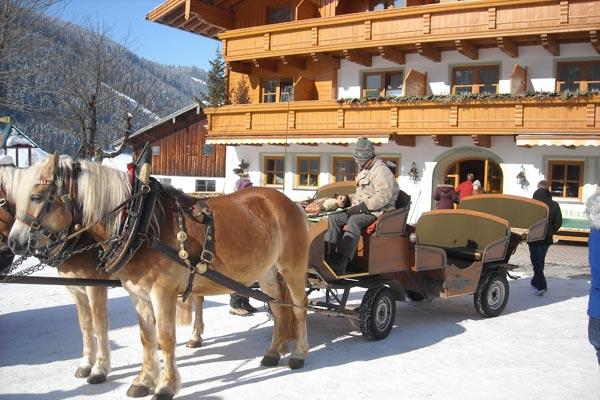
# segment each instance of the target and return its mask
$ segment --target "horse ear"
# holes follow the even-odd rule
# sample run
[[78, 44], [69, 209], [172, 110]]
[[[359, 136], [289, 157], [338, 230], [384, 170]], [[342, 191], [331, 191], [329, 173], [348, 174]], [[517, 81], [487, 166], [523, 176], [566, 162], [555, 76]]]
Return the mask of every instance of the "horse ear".
[[42, 178], [45, 180], [49, 181], [53, 180], [55, 174], [58, 169], [58, 165], [59, 159], [58, 153], [55, 152], [54, 154], [50, 155], [47, 162], [44, 166], [42, 170]]

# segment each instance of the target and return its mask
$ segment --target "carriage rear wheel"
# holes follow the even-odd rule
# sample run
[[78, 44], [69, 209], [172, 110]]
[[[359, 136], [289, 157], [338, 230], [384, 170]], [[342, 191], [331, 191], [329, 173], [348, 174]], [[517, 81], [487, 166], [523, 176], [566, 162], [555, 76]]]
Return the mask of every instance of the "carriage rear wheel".
[[385, 286], [368, 289], [363, 298], [359, 310], [359, 327], [364, 337], [369, 340], [381, 340], [388, 336], [393, 326], [395, 317], [396, 305], [394, 296], [391, 290]]
[[505, 273], [497, 272], [492, 273], [486, 273], [481, 278], [476, 292], [474, 296], [474, 304], [477, 311], [484, 317], [495, 317], [501, 314], [507, 303], [509, 295], [509, 287]]

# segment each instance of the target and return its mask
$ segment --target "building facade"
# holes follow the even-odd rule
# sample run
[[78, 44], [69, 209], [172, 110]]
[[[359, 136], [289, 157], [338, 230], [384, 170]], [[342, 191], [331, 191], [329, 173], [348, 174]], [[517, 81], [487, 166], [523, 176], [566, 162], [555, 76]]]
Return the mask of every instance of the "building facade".
[[539, 180], [547, 178], [566, 218], [582, 219], [585, 200], [600, 187], [600, 1], [586, 0], [409, 1], [325, 0], [168, 0], [148, 14], [147, 19], [220, 40], [229, 71], [229, 89], [234, 90], [242, 81], [248, 84], [250, 103], [207, 109], [207, 143], [227, 145], [225, 191], [231, 191], [236, 178], [232, 171], [242, 158], [250, 164], [251, 178], [256, 185], [276, 187], [297, 201], [311, 196], [319, 186], [339, 179], [353, 179], [357, 169], [351, 158], [352, 144], [362, 135], [378, 143], [377, 152], [384, 157], [397, 176], [401, 188], [413, 196], [412, 221], [435, 205], [430, 197], [437, 183], [459, 184], [470, 171], [483, 183], [486, 192], [531, 196]]

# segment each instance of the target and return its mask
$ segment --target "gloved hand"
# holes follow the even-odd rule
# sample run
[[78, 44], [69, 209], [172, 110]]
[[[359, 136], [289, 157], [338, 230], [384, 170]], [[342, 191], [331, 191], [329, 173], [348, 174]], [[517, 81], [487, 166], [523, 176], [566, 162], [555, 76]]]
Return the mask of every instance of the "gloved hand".
[[364, 202], [361, 202], [360, 204], [350, 207], [347, 211], [348, 218], [349, 217], [362, 213], [368, 213], [369, 209], [368, 208]]

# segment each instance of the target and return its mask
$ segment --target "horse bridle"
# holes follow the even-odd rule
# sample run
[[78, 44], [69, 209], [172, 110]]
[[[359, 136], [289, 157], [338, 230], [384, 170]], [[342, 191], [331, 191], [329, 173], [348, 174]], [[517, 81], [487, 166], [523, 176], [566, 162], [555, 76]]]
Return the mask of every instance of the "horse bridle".
[[[81, 214], [75, 205], [75, 200], [77, 193], [77, 180], [80, 169], [80, 163], [74, 162], [71, 169], [60, 168], [55, 172], [51, 181], [43, 181], [38, 184], [51, 186], [50, 190], [45, 194], [40, 212], [35, 216], [27, 213], [21, 218], [17, 217], [17, 220], [29, 226], [30, 230], [27, 247], [28, 252], [40, 258], [45, 258], [51, 250], [58, 248], [59, 255], [66, 246], [68, 242], [67, 238], [70, 230], [77, 224], [77, 216]], [[52, 206], [59, 197], [71, 214], [73, 219], [72, 223], [67, 225], [63, 230], [53, 233], [51, 229], [42, 221], [53, 213], [58, 209], [52, 210]], [[39, 234], [46, 238], [47, 242], [43, 248], [37, 248], [37, 240], [33, 234]], [[69, 189], [65, 191], [65, 171], [70, 171], [69, 184]]]

